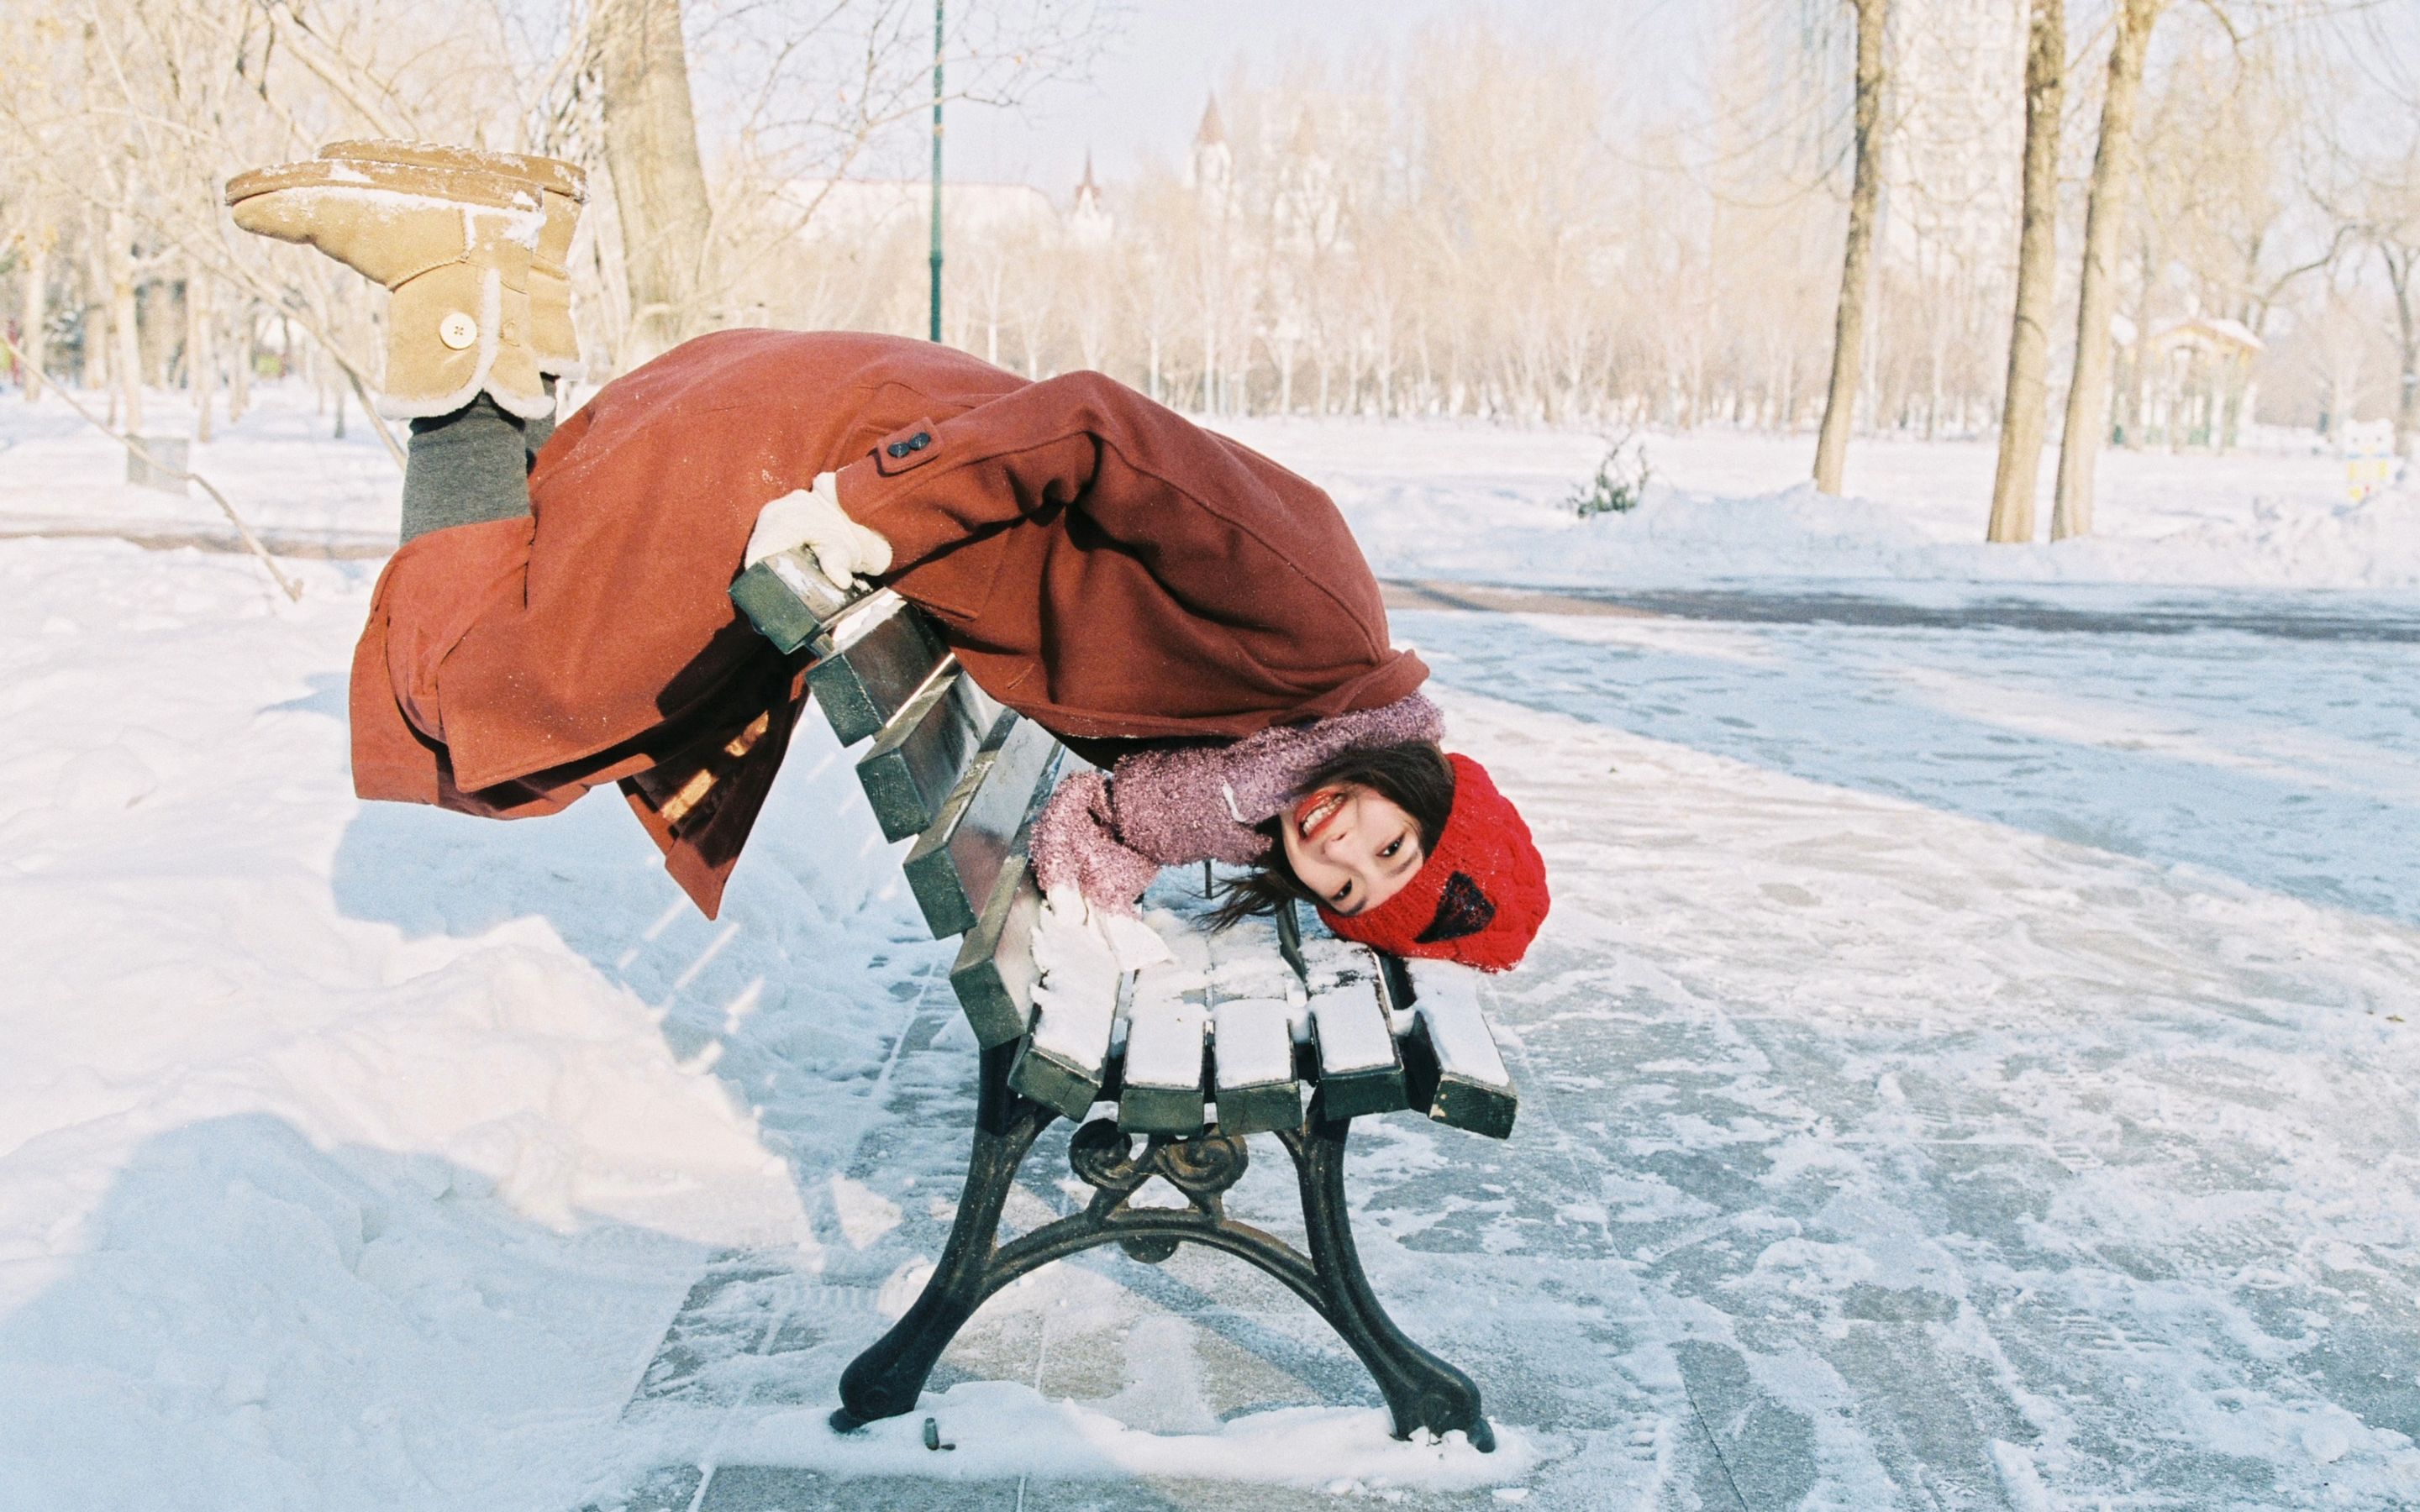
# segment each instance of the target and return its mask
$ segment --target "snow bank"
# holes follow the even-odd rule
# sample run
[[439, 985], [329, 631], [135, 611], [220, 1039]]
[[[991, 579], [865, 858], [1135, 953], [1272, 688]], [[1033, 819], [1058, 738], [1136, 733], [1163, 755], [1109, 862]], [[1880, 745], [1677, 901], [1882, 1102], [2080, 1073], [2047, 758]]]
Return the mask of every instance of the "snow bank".
[[[820, 1174], [864, 1125], [863, 1080], [878, 1068], [900, 982], [924, 964], [886, 848], [820, 722], [806, 725], [732, 912], [711, 924], [690, 912], [613, 793], [522, 826], [354, 801], [346, 777], [342, 668], [366, 603], [367, 570], [303, 563], [304, 604], [285, 607], [248, 560], [95, 542], [12, 542], [0, 548], [0, 906], [10, 942], [0, 1035], [0, 1451], [9, 1504], [306, 1508], [549, 1504], [582, 1480], [703, 1254], [740, 1244], [821, 1264]], [[798, 1099], [827, 1109], [794, 1139], [766, 1134], [761, 1110]], [[754, 1031], [767, 1009], [784, 1009], [777, 1044]]]
[[[2420, 589], [2420, 497], [2398, 491], [2350, 501], [2342, 459], [2308, 450], [2213, 455], [2111, 452], [2103, 455], [2096, 535], [2056, 546], [1991, 547], [1982, 542], [1995, 453], [1984, 443], [1861, 440], [1853, 446], [1846, 498], [1823, 497], [1806, 481], [1812, 439], [1708, 433], [1644, 439], [1654, 478], [1639, 509], [1580, 520], [1568, 501], [1592, 474], [1605, 444], [1593, 436], [1430, 424], [1382, 425], [1235, 421], [1238, 438], [1313, 477], [1335, 495], [1381, 575], [1563, 586], [1741, 586], [1761, 581], [2035, 586], [2136, 584], [2176, 588], [2318, 588], [2396, 592]], [[2045, 536], [2050, 507], [2047, 468], [2040, 516]]]
[[[1637, 511], [1580, 521], [1568, 507], [1605, 451], [1600, 436], [1456, 424], [1238, 419], [1216, 424], [1332, 491], [1381, 575], [1564, 586], [1735, 586], [1759, 582], [1981, 585], [1996, 591], [2099, 585], [2256, 589], [2420, 590], [2420, 496], [2405, 490], [2350, 501], [2344, 460], [2304, 440], [2263, 434], [2268, 449], [2228, 455], [2105, 452], [2095, 536], [2059, 546], [1988, 547], [1981, 542], [1996, 454], [1988, 442], [1862, 440], [1852, 445], [1845, 499], [1819, 496], [1807, 482], [1813, 439], [1708, 431], [1643, 439], [1655, 479]], [[303, 390], [268, 388], [246, 421], [194, 452], [194, 466], [227, 490], [258, 527], [360, 547], [393, 539], [400, 476], [365, 417], [355, 414], [341, 443]], [[122, 454], [53, 401], [0, 407], [0, 528], [39, 523], [216, 531], [220, 520], [208, 502], [124, 485]], [[191, 417], [172, 396], [158, 396], [147, 432], [187, 433]], [[2040, 517], [2047, 533], [2051, 468], [2044, 467]]]

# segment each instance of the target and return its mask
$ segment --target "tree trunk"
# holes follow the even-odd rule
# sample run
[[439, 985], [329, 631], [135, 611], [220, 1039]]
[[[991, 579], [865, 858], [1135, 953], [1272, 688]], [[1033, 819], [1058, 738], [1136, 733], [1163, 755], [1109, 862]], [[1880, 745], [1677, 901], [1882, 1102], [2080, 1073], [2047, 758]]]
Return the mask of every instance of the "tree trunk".
[[679, 0], [603, 0], [597, 14], [605, 147], [622, 236], [630, 316], [628, 349], [619, 364], [626, 370], [677, 343], [692, 326], [711, 214], [698, 145], [683, 39]]
[[2025, 72], [2025, 124], [2021, 228], [2015, 295], [1998, 456], [1986, 540], [1995, 543], [2028, 543], [2033, 540], [2040, 459], [2045, 432], [2049, 341], [2056, 273], [2057, 162], [2064, 86], [2065, 43], [2062, 0], [2032, 0]]
[[47, 220], [38, 220], [28, 232], [22, 297], [20, 344], [29, 363], [23, 384], [23, 394], [27, 403], [40, 398], [47, 360], [46, 342], [48, 313], [47, 286], [49, 255], [54, 233]]
[[[2118, 394], [2119, 440], [2126, 449], [2139, 451], [2145, 446], [2153, 375], [2149, 356], [2155, 282], [2151, 277], [2143, 277], [2137, 285], [2133, 320], [2135, 335], [2122, 374], [2123, 387]], [[2164, 266], [2166, 259], [2154, 241], [2154, 230], [2147, 218], [2138, 245], [2139, 267], [2147, 270]]]
[[2385, 266], [2397, 310], [2399, 388], [2393, 417], [2393, 449], [2397, 458], [2411, 459], [2420, 437], [2420, 310], [2415, 310], [2414, 274], [2420, 270], [2420, 246], [2407, 247], [2381, 244], [2381, 256]]
[[1885, 80], [1884, 38], [1889, 0], [1852, 0], [1855, 12], [1856, 44], [1854, 176], [1829, 388], [1814, 469], [1816, 488], [1824, 494], [1840, 494], [1846, 452], [1860, 390], [1867, 303], [1870, 283], [1870, 254], [1881, 185], [1881, 109]]
[[2114, 254], [2131, 176], [2132, 138], [2149, 40], [2164, 0], [2121, 0], [2117, 35], [2113, 43], [2089, 193], [2078, 309], [2076, 356], [2066, 408], [2051, 534], [2053, 542], [2091, 533], [2096, 459], [2107, 435], [2111, 358], [2110, 319], [2116, 297]]
[[231, 319], [229, 333], [232, 358], [228, 403], [229, 424], [240, 423], [249, 409], [252, 378], [256, 359], [256, 316], [247, 301]]
[[130, 219], [124, 211], [111, 211], [106, 219], [108, 285], [114, 377], [118, 393], [117, 422], [124, 434], [140, 436], [143, 426], [143, 366], [137, 317], [137, 301]]
[[87, 391], [107, 389], [113, 424], [116, 405], [116, 390], [109, 382], [109, 351], [107, 308], [105, 301], [88, 301], [81, 308], [79, 318], [81, 336], [77, 386]]
[[188, 329], [186, 366], [195, 409], [194, 440], [206, 443], [212, 440], [212, 414], [216, 373], [211, 339], [212, 329], [206, 281], [197, 268], [188, 270], [185, 298]]

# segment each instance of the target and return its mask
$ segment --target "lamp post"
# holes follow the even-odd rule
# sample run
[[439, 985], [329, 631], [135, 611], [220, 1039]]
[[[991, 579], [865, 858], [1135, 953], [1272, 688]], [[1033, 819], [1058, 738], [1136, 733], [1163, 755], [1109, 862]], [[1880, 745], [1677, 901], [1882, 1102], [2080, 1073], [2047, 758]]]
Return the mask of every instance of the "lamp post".
[[943, 0], [936, 0], [935, 48], [933, 77], [930, 249], [929, 339], [938, 345], [941, 340], [942, 260], [943, 44]]

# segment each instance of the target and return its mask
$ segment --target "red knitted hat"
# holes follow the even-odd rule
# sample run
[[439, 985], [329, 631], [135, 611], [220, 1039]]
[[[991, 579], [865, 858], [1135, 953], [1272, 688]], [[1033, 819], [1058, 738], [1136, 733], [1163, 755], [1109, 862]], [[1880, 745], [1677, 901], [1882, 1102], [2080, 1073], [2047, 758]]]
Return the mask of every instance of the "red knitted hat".
[[1477, 762], [1460, 754], [1448, 755], [1456, 779], [1452, 806], [1434, 854], [1397, 893], [1376, 907], [1348, 918], [1320, 905], [1321, 918], [1336, 934], [1394, 955], [1449, 960], [1492, 971], [1507, 970], [1518, 963], [1544, 919], [1550, 903], [1544, 861], [1523, 819]]

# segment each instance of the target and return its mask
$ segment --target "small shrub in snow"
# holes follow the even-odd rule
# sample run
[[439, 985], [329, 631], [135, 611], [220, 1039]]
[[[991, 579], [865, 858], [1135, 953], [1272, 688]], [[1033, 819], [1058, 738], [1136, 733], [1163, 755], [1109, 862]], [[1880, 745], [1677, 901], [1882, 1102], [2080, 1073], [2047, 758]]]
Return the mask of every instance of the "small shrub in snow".
[[1582, 519], [1606, 513], [1627, 513], [1639, 503], [1652, 473], [1643, 444], [1633, 432], [1625, 431], [1612, 440], [1591, 481], [1569, 501]]

